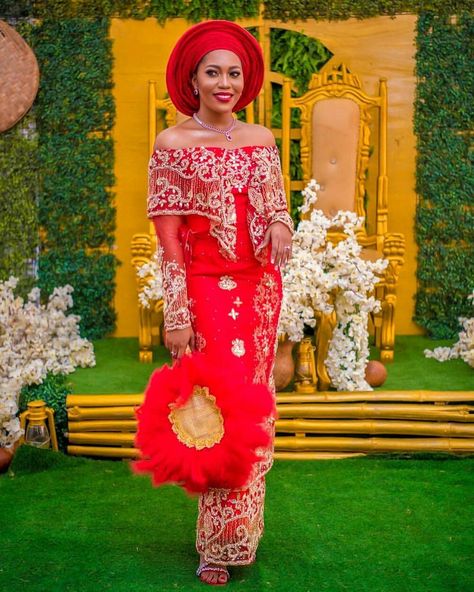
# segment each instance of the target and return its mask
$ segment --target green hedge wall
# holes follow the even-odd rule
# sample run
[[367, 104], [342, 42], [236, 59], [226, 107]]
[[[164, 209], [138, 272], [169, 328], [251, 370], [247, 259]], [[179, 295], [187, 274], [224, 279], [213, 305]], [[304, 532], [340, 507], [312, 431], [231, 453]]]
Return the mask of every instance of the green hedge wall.
[[474, 79], [472, 47], [474, 28], [474, 16], [465, 13], [457, 19], [448, 19], [430, 14], [421, 15], [418, 20], [417, 43], [418, 49], [416, 67], [418, 82], [415, 109], [415, 130], [418, 138], [417, 179], [416, 189], [419, 196], [416, 217], [416, 233], [419, 250], [417, 271], [418, 289], [416, 301], [415, 320], [435, 338], [453, 337], [459, 331], [458, 316], [472, 316], [472, 305], [466, 298], [474, 288], [474, 183], [472, 155], [472, 130], [474, 126]]
[[259, 14], [260, 2], [256, 0], [234, 0], [230, 2], [223, 0], [121, 0], [79, 0], [75, 1], [55, 0], [3, 0], [3, 4], [0, 8], [0, 14], [18, 17], [33, 16], [37, 18], [93, 18], [114, 17], [143, 19], [149, 17], [155, 17], [161, 22], [169, 18], [181, 17], [191, 21], [198, 21], [204, 19], [223, 19], [234, 20], [240, 17], [253, 17]]
[[112, 55], [111, 42], [108, 37], [109, 23], [108, 19], [69, 19], [65, 20], [47, 19], [34, 29], [33, 38], [34, 49], [40, 65], [41, 81], [36, 104], [37, 126], [39, 137], [38, 155], [41, 174], [39, 213], [41, 248], [39, 263], [39, 287], [48, 293], [56, 286], [68, 283], [74, 287], [72, 312], [81, 316], [81, 333], [90, 338], [101, 337], [114, 329], [115, 315], [112, 305], [115, 283], [116, 258], [112, 251], [114, 239], [115, 215], [110, 188], [114, 185], [113, 164], [113, 141], [110, 135], [114, 124], [115, 108], [112, 93]]
[[38, 243], [37, 194], [37, 143], [34, 131], [34, 114], [31, 112], [12, 128], [0, 135], [0, 280], [5, 280], [12, 275], [19, 277], [18, 293], [25, 296], [27, 291], [35, 285], [35, 275], [34, 262]]
[[330, 0], [266, 0], [264, 17], [286, 21], [291, 20], [311, 19], [343, 20], [353, 17], [361, 19], [385, 15], [390, 16], [405, 13], [420, 13], [428, 10], [440, 14], [455, 14], [464, 10], [472, 10], [472, 0], [466, 0]]
[[141, 19], [151, 16], [163, 21], [168, 18], [181, 17], [191, 21], [197, 21], [202, 19], [217, 18], [233, 20], [242, 17], [258, 16], [262, 4], [265, 18], [279, 20], [327, 19], [332, 20], [343, 20], [351, 17], [368, 18], [383, 15], [393, 16], [403, 13], [419, 13], [425, 11], [430, 11], [440, 14], [457, 14], [465, 10], [472, 10], [472, 0], [287, 0], [267, 0], [263, 2], [256, 0], [235, 0], [231, 2], [223, 0], [77, 0], [73, 2], [65, 0], [3, 0], [0, 10], [0, 15], [17, 16], [33, 16], [37, 18], [58, 18], [85, 17], [100, 18], [106, 16]]

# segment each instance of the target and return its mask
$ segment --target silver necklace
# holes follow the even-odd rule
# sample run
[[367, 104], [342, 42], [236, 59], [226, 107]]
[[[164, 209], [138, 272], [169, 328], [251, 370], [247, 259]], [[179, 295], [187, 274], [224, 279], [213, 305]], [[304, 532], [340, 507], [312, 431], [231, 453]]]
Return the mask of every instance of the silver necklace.
[[198, 124], [204, 128], [220, 133], [224, 135], [228, 141], [232, 140], [230, 133], [234, 128], [236, 124], [237, 119], [233, 117], [231, 125], [226, 129], [220, 129], [204, 122], [198, 117], [197, 113], [193, 113], [193, 118]]

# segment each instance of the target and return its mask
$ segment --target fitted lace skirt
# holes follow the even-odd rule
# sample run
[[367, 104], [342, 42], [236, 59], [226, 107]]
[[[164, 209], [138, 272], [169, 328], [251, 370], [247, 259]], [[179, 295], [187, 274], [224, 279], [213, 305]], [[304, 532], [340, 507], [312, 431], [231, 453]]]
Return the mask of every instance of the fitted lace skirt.
[[[236, 195], [237, 221], [236, 261], [229, 260], [219, 252], [217, 240], [209, 235], [209, 220], [199, 215], [188, 216], [183, 231], [183, 245], [185, 252], [188, 301], [197, 349], [204, 352], [215, 361], [218, 368], [225, 368], [227, 360], [240, 364], [239, 380], [267, 384], [274, 394], [272, 375], [275, 356], [282, 290], [280, 272], [270, 263], [263, 265], [255, 259], [246, 221], [247, 195], [243, 193]], [[235, 491], [213, 489], [200, 496], [196, 543], [198, 552], [209, 562], [225, 564], [247, 564], [253, 561], [263, 529], [263, 509], [265, 489], [265, 475], [271, 467], [273, 451], [271, 447], [259, 450], [261, 461], [256, 464], [246, 487]], [[273, 433], [273, 421], [269, 419], [267, 428]], [[239, 393], [235, 391], [235, 404], [239, 405]]]

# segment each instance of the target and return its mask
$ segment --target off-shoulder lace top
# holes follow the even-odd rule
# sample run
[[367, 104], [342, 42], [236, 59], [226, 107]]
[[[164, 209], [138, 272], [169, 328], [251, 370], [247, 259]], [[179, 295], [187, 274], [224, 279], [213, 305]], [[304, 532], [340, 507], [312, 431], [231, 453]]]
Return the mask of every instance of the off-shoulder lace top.
[[236, 213], [234, 197], [235, 191], [248, 193], [249, 204], [247, 217], [249, 232], [254, 248], [255, 256], [262, 259], [261, 246], [268, 225], [278, 221], [283, 222], [293, 233], [293, 222], [287, 210], [287, 205], [283, 184], [279, 154], [276, 146], [262, 146], [257, 145], [233, 148], [217, 147], [195, 147], [175, 149], [157, 149], [152, 155], [149, 162], [148, 218], [169, 214], [181, 215], [200, 214], [210, 219], [210, 234], [217, 239], [221, 253], [230, 260], [235, 260], [236, 234]]
[[180, 215], [199, 214], [210, 219], [210, 235], [216, 238], [222, 255], [231, 260], [236, 260], [236, 242], [237, 238], [235, 192], [248, 193], [247, 223], [256, 258], [264, 264], [266, 255], [261, 246], [268, 226], [274, 222], [281, 221], [293, 232], [293, 223], [287, 209], [278, 150], [275, 146], [256, 146], [235, 148], [213, 147], [196, 147], [176, 149], [158, 149], [152, 155], [149, 162], [148, 217], [153, 219], [160, 243], [159, 250], [163, 280], [164, 302], [164, 320], [167, 331], [186, 328], [191, 325], [188, 303], [184, 257], [179, 235]]

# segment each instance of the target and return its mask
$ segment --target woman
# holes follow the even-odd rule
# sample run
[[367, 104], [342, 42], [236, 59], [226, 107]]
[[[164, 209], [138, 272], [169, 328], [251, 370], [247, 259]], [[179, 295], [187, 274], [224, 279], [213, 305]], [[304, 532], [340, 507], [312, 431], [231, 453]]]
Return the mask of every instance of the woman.
[[[253, 101], [261, 88], [264, 68], [261, 50], [256, 40], [237, 24], [226, 21], [208, 21], [191, 27], [179, 40], [169, 59], [166, 78], [170, 97], [177, 109], [191, 118], [158, 134], [149, 166], [148, 216], [153, 219], [160, 245], [165, 297], [165, 342], [175, 360], [190, 350], [203, 351], [221, 367], [238, 361], [241, 375], [249, 382], [268, 384], [274, 393], [272, 377], [281, 295], [280, 269], [290, 258], [293, 224], [287, 211], [277, 148], [272, 133], [264, 127], [240, 122], [232, 115]], [[227, 565], [243, 565], [253, 562], [263, 527], [264, 476], [272, 464], [272, 452], [264, 449], [245, 487], [235, 491], [212, 489], [200, 496], [196, 546], [201, 558], [197, 574], [207, 584], [225, 584], [229, 577]]]

